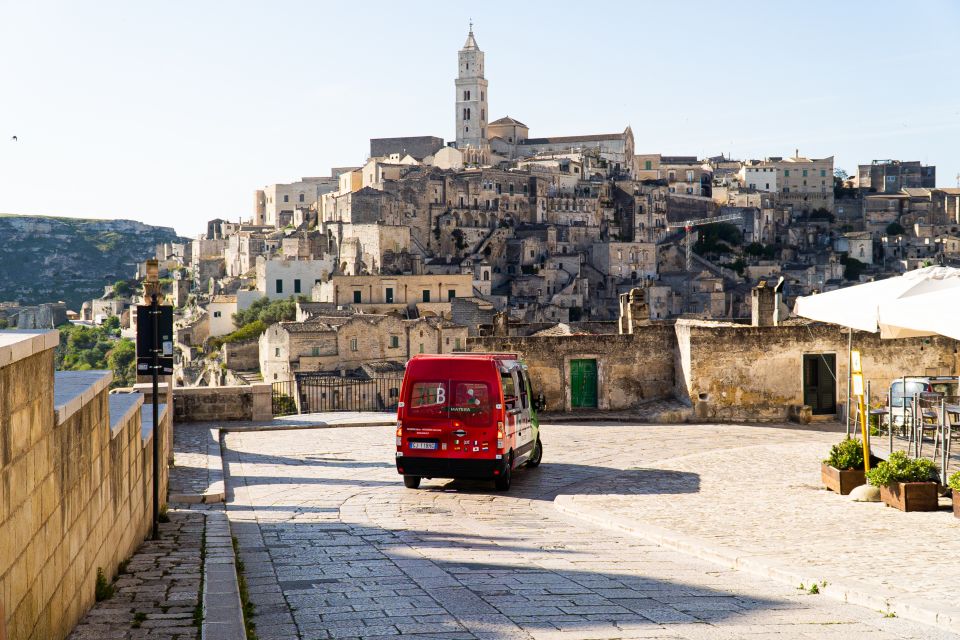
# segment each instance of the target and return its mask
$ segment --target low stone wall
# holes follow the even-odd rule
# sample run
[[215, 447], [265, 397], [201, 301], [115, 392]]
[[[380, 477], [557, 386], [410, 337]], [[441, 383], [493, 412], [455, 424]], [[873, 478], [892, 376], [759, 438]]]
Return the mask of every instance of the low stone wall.
[[255, 371], [259, 369], [259, 344], [258, 340], [252, 340], [250, 341], [231, 343], [225, 343], [221, 349], [225, 366], [229, 369], [236, 371]]
[[534, 394], [543, 393], [547, 399], [547, 411], [571, 411], [570, 361], [576, 359], [593, 359], [597, 361], [598, 389], [597, 408], [601, 410], [622, 410], [634, 408], [652, 400], [672, 398], [674, 394], [674, 327], [668, 324], [652, 324], [638, 327], [634, 334], [553, 336], [533, 337], [495, 337], [469, 338], [467, 342], [468, 350], [484, 352], [518, 352], [528, 365]]
[[[98, 387], [82, 394], [82, 402], [62, 405], [59, 419], [54, 408], [54, 348], [47, 348], [0, 366], [0, 556], [0, 587], [5, 615], [0, 618], [0, 637], [4, 628], [10, 640], [63, 639], [94, 602], [97, 568], [102, 569], [108, 581], [115, 576], [119, 563], [130, 556], [148, 534], [152, 521], [152, 435], [143, 441], [139, 406], [111, 421], [108, 389]], [[161, 469], [161, 487], [166, 487], [167, 465]]]
[[257, 421], [272, 420], [272, 386], [268, 382], [254, 385], [214, 387], [189, 387], [173, 388], [174, 422]]

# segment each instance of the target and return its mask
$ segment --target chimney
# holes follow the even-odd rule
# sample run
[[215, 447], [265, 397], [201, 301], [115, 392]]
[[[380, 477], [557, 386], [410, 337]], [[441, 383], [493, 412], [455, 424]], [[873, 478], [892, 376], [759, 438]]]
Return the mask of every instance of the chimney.
[[762, 280], [751, 290], [751, 326], [780, 326], [780, 310], [782, 298], [782, 289], [784, 280], [781, 276], [776, 285]]

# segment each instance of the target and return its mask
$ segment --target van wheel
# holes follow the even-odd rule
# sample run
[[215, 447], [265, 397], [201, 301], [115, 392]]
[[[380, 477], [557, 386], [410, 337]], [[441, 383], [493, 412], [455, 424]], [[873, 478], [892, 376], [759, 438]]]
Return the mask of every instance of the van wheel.
[[404, 486], [409, 489], [417, 489], [419, 486], [421, 481], [421, 477], [412, 475], [403, 475]]
[[543, 452], [543, 448], [538, 434], [533, 453], [530, 459], [528, 460], [527, 465], [530, 468], [534, 468], [540, 465], [542, 460]]
[[501, 473], [502, 474], [495, 479], [495, 488], [499, 491], [507, 491], [510, 489], [512, 482], [512, 467], [513, 457], [511, 452], [507, 465]]

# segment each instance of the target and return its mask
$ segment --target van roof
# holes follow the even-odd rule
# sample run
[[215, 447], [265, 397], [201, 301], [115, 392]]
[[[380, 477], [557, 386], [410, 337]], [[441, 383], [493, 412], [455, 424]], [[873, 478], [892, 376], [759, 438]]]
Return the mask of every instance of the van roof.
[[462, 353], [434, 354], [416, 354], [410, 360], [429, 360], [436, 359], [440, 360], [449, 359], [495, 360], [500, 359], [519, 360], [519, 355], [516, 353], [492, 353], [470, 352]]

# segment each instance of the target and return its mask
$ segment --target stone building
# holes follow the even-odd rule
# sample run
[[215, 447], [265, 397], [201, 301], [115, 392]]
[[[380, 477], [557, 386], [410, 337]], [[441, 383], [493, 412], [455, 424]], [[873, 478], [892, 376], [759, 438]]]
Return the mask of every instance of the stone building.
[[873, 160], [870, 164], [858, 165], [858, 185], [860, 189], [878, 193], [898, 193], [905, 188], [936, 188], [936, 167], [923, 165], [918, 161], [882, 160]]
[[314, 286], [329, 278], [336, 268], [333, 258], [329, 256], [321, 259], [303, 260], [276, 258], [268, 259], [260, 255], [256, 263], [256, 288], [260, 295], [274, 300], [300, 296], [309, 296]]
[[331, 303], [339, 307], [351, 306], [354, 310], [362, 310], [373, 313], [393, 310], [405, 312], [416, 311], [421, 315], [425, 314], [449, 316], [451, 300], [473, 296], [473, 274], [418, 275], [406, 275], [334, 276], [327, 281], [321, 282], [313, 291], [313, 301]]

